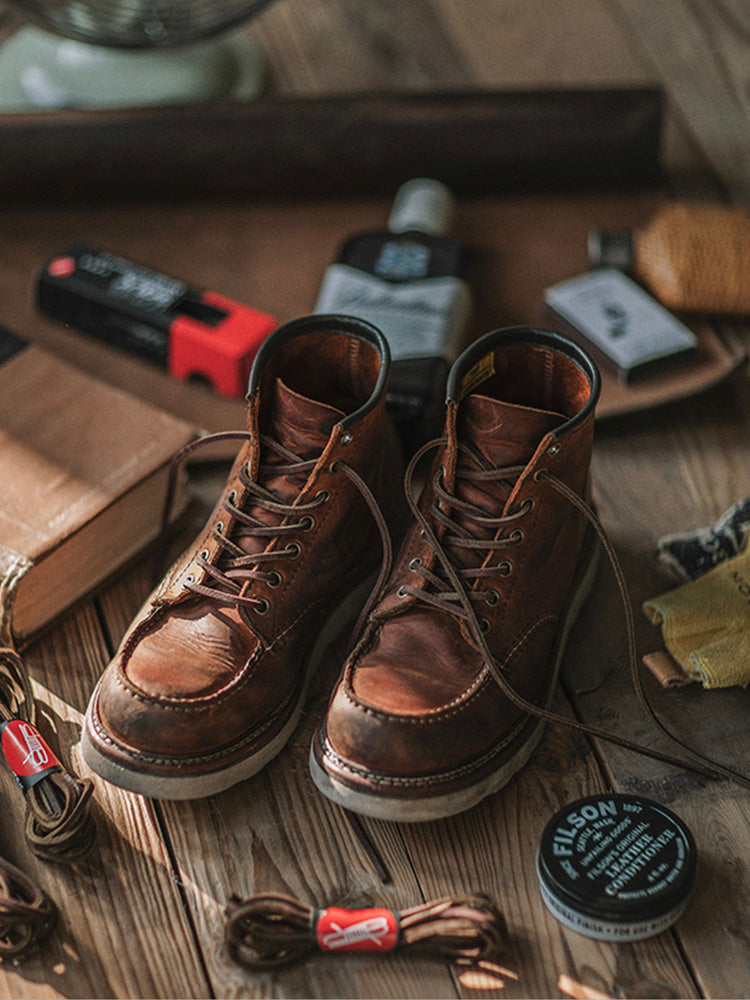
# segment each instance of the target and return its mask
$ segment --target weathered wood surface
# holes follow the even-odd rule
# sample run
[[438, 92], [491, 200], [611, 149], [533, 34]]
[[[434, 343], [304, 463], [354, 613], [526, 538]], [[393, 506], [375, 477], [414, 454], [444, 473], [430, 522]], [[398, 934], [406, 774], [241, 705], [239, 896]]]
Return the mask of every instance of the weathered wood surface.
[[[0, 995], [12, 997], [559, 997], [558, 977], [565, 974], [611, 996], [705, 997], [750, 996], [748, 794], [726, 783], [706, 780], [551, 726], [531, 762], [508, 788], [464, 816], [417, 826], [361, 822], [389, 877], [385, 882], [343, 813], [314, 792], [306, 769], [309, 737], [337, 664], [334, 650], [300, 727], [285, 752], [254, 780], [209, 800], [158, 804], [96, 782], [99, 845], [93, 858], [73, 869], [36, 862], [18, 834], [23, 802], [9, 775], [0, 774], [5, 817], [0, 827], [0, 851], [40, 882], [61, 907], [62, 924], [48, 943], [23, 964], [0, 966]], [[291, 0], [277, 4], [249, 29], [268, 50], [274, 94], [321, 95], [358, 91], [664, 84], [669, 94], [665, 160], [679, 190], [741, 194], [748, 132], [742, 49], [746, 17], [739, 0], [702, 4], [677, 0], [576, 0], [554, 5], [542, 0], [372, 0]], [[37, 319], [29, 297], [32, 271], [66, 239], [84, 236], [199, 283], [275, 310], [283, 320], [310, 309], [322, 269], [351, 227], [380, 224], [387, 206], [380, 199], [307, 207], [299, 190], [285, 203], [141, 205], [33, 210], [21, 204], [0, 214], [3, 320], [117, 384], [219, 427], [239, 425], [241, 404], [212, 405], [210, 394], [171, 383], [156, 371]], [[671, 584], [652, 556], [656, 538], [666, 532], [706, 523], [750, 490], [747, 456], [749, 389], [742, 376], [698, 399], [599, 426], [594, 463], [598, 509], [622, 559], [636, 618], [640, 653], [659, 645], [658, 632], [643, 619], [639, 603]], [[533, 863], [538, 838], [549, 816], [566, 802], [605, 787], [645, 793], [671, 805], [693, 828], [702, 861], [694, 901], [675, 929], [647, 942], [615, 946], [591, 941], [566, 930], [546, 912], [539, 895]], [[312, 903], [373, 901], [398, 908], [449, 892], [483, 889], [496, 896], [512, 931], [504, 988], [472, 992], [444, 963], [410, 959], [320, 958], [283, 973], [250, 977], [222, 952], [223, 906], [230, 895], [268, 889], [288, 891]], [[600, 192], [578, 200], [539, 195], [506, 199], [467, 200], [459, 209], [458, 232], [472, 235], [480, 252], [476, 333], [507, 323], [537, 321], [538, 289], [583, 267], [582, 237], [590, 223], [642, 222], [661, 196]], [[30, 647], [26, 655], [43, 708], [42, 727], [67, 762], [80, 765], [75, 747], [82, 712], [96, 677], [150, 585], [146, 566], [139, 566]], [[628, 684], [622, 612], [609, 569], [603, 561], [597, 588], [573, 633], [565, 664], [566, 688], [556, 708], [648, 743], [663, 744], [637, 710]], [[692, 743], [738, 767], [745, 766], [749, 741], [746, 692], [661, 691], [645, 682], [662, 719]], [[221, 466], [194, 473], [205, 507], [224, 476]]]

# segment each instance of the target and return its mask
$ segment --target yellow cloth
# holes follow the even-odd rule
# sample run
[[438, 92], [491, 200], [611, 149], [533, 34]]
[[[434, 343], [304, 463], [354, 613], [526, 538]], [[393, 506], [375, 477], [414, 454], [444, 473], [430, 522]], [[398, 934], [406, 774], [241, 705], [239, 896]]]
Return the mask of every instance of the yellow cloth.
[[746, 547], [741, 553], [719, 564], [699, 578], [643, 603], [643, 611], [653, 623], [661, 626], [665, 646], [689, 676], [701, 682], [706, 689], [750, 684], [750, 547]]

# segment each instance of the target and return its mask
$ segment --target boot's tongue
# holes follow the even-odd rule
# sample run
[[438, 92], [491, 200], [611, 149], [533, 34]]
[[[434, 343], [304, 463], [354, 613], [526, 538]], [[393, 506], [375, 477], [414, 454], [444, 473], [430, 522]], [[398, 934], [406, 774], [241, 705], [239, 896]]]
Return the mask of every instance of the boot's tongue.
[[[333, 426], [345, 416], [333, 406], [308, 398], [294, 391], [277, 378], [274, 384], [269, 419], [261, 430], [264, 435], [276, 441], [302, 460], [317, 460], [327, 443]], [[283, 503], [293, 503], [309, 476], [309, 470], [295, 473], [275, 472], [274, 467], [288, 467], [292, 462], [268, 447], [263, 447], [261, 455], [261, 468], [259, 474], [259, 484], [269, 490]], [[255, 536], [243, 533], [247, 530], [239, 526], [232, 539], [248, 554], [261, 552], [268, 543], [268, 536]], [[274, 525], [279, 523], [279, 516], [252, 502], [243, 509], [262, 524]]]
[[269, 425], [263, 430], [266, 434], [303, 459], [317, 458], [327, 444], [333, 426], [345, 415], [333, 406], [308, 398], [287, 387], [281, 379], [277, 378], [273, 388], [273, 396]]
[[458, 417], [458, 439], [483, 456], [492, 468], [521, 465], [526, 465], [534, 453], [541, 439], [566, 419], [560, 414], [505, 402], [476, 394], [468, 397], [460, 406]]

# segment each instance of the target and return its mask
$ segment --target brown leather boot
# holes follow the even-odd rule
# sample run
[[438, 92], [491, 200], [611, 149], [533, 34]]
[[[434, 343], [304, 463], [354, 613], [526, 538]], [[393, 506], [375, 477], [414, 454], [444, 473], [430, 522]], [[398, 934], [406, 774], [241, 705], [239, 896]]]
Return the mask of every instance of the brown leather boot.
[[264, 343], [253, 364], [248, 393], [248, 431], [235, 434], [246, 439], [208, 524], [190, 549], [177, 561], [138, 614], [93, 694], [86, 717], [82, 742], [86, 763], [110, 782], [153, 797], [190, 798], [213, 794], [255, 773], [280, 751], [298, 721], [311, 671], [336, 630], [353, 621], [365, 600], [381, 551], [371, 507], [396, 522], [404, 507], [401, 483], [402, 466], [397, 438], [384, 408], [389, 356], [385, 338], [370, 324], [343, 317], [313, 315], [281, 327]]
[[[418, 503], [410, 498], [414, 517], [389, 581], [345, 667], [311, 751], [311, 773], [321, 792], [348, 809], [381, 818], [406, 821], [429, 820], [462, 811], [503, 786], [527, 761], [542, 733], [543, 720], [523, 707], [547, 707], [552, 693], [567, 633], [593, 578], [597, 536], [577, 505], [586, 499], [599, 377], [593, 361], [571, 341], [549, 331], [525, 327], [493, 332], [472, 345], [456, 362], [448, 378], [446, 432]], [[414, 461], [407, 471], [407, 498], [410, 494]]]

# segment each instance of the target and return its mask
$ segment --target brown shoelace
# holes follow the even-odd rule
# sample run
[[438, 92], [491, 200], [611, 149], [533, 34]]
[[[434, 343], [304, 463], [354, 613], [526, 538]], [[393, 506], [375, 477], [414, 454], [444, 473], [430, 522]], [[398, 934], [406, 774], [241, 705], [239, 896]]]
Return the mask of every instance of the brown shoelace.
[[[419, 508], [414, 482], [415, 468], [422, 456], [429, 451], [446, 445], [446, 438], [426, 443], [413, 457], [405, 473], [405, 492], [411, 511], [420, 524], [424, 536], [438, 558], [445, 580], [416, 568], [440, 590], [439, 598], [417, 588], [403, 588], [467, 620], [489, 672], [502, 692], [517, 708], [530, 715], [609, 742], [629, 750], [673, 766], [690, 769], [702, 774], [726, 778], [750, 788], [750, 777], [714, 761], [693, 749], [668, 729], [661, 721], [646, 696], [638, 668], [634, 619], [626, 582], [617, 555], [596, 514], [588, 504], [563, 482], [546, 470], [537, 470], [535, 479], [549, 484], [589, 522], [599, 539], [612, 567], [625, 616], [629, 670], [638, 701], [642, 709], [662, 734], [688, 758], [671, 755], [635, 742], [595, 726], [565, 717], [527, 701], [515, 691], [505, 676], [505, 665], [495, 660], [487, 644], [484, 623], [477, 615], [472, 602], [475, 595], [468, 593], [461, 579], [480, 576], [483, 571], [470, 571], [455, 565], [446, 549], [447, 544], [488, 550], [499, 547], [498, 543], [483, 539], [471, 540], [465, 529], [456, 530], [455, 521], [444, 513], [446, 505], [462, 512], [465, 518], [485, 527], [500, 527], [515, 520], [524, 510], [498, 518], [488, 518], [485, 512], [451, 495], [441, 486], [437, 493], [442, 508], [433, 505], [432, 512], [437, 521], [453, 532], [447, 540], [439, 540], [429, 520]], [[512, 482], [519, 472], [518, 468], [490, 469], [486, 467], [480, 475], [468, 469], [456, 474], [461, 476]]]
[[[336, 908], [333, 914], [325, 910], [318, 910], [290, 896], [277, 893], [266, 893], [252, 896], [243, 901], [233, 896], [226, 909], [225, 943], [231, 958], [251, 971], [264, 971], [298, 963], [317, 951], [358, 950], [377, 951], [378, 947], [368, 948], [387, 927], [391, 929], [390, 942], [381, 951], [406, 950], [457, 962], [476, 964], [499, 959], [506, 947], [508, 938], [505, 921], [497, 906], [488, 896], [477, 894], [430, 901], [395, 913], [381, 909], [345, 910]], [[328, 919], [329, 934], [320, 933], [320, 921]]]
[[[246, 594], [248, 584], [257, 579], [273, 585], [281, 584], [281, 576], [276, 568], [267, 568], [270, 562], [298, 558], [300, 551], [299, 544], [292, 540], [285, 547], [264, 551], [269, 542], [313, 529], [315, 523], [313, 512], [330, 499], [327, 491], [320, 491], [310, 502], [302, 503], [285, 501], [261, 483], [270, 475], [296, 478], [307, 477], [319, 459], [303, 459], [268, 436], [260, 435], [265, 448], [281, 458], [281, 463], [261, 464], [257, 481], [253, 480], [245, 464], [239, 469], [239, 478], [252, 506], [272, 515], [272, 523], [266, 523], [236, 504], [237, 498], [230, 495], [221, 505], [234, 524], [232, 535], [225, 533], [223, 520], [219, 520], [211, 527], [211, 537], [218, 542], [222, 554], [216, 562], [208, 562], [207, 553], [198, 555], [197, 562], [215, 582], [211, 586], [188, 581], [186, 587], [195, 593], [220, 602], [254, 607], [262, 613], [268, 610], [267, 599]], [[343, 473], [352, 481], [369, 507], [379, 531], [383, 554], [380, 571], [367, 608], [375, 601], [389, 574], [392, 560], [392, 545], [388, 529], [379, 506], [368, 485], [355, 470], [341, 460], [335, 460], [330, 471]], [[188, 444], [173, 457], [162, 520], [162, 534], [168, 525], [179, 466], [195, 450], [223, 440], [252, 440], [252, 433], [247, 431], [231, 431], [207, 435]], [[261, 551], [249, 553], [237, 543], [244, 538], [259, 538], [265, 542]]]
[[[434, 499], [430, 509], [431, 518], [445, 529], [442, 543], [438, 543], [432, 531], [428, 542], [465, 553], [503, 552], [523, 543], [523, 529], [518, 524], [530, 509], [526, 502], [515, 512], [492, 516], [483, 508], [446, 491], [443, 482], [444, 474], [441, 468], [433, 476]], [[431, 589], [402, 584], [397, 593], [399, 597], [410, 596], [468, 620], [472, 619], [462, 600], [462, 595], [467, 595], [471, 601], [494, 605], [499, 601], [500, 594], [495, 588], [467, 589], [462, 583], [457, 589], [455, 582], [427, 569], [417, 556], [409, 565], [409, 569], [424, 579]], [[500, 488], [508, 497], [525, 466], [488, 468], [481, 458], [463, 444], [458, 447], [469, 453], [479, 469], [461, 468], [456, 470], [456, 479], [476, 484], [488, 483]], [[502, 557], [495, 566], [457, 565], [451, 560], [457, 579], [471, 585], [472, 581], [488, 577], [507, 576], [512, 572], [512, 562]], [[408, 500], [413, 491], [412, 484], [414, 469], [420, 458], [432, 446], [428, 444], [418, 451], [407, 470], [405, 484]], [[423, 517], [416, 502], [409, 501], [411, 506], [426, 533], [428, 523]], [[461, 522], [446, 513], [447, 508], [460, 514]], [[469, 526], [481, 530], [485, 537], [478, 537]], [[479, 618], [480, 626], [484, 628], [485, 619]], [[510, 529], [500, 536], [500, 529]]]

